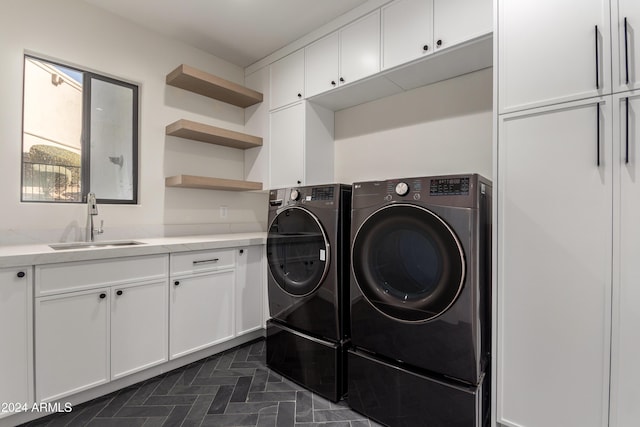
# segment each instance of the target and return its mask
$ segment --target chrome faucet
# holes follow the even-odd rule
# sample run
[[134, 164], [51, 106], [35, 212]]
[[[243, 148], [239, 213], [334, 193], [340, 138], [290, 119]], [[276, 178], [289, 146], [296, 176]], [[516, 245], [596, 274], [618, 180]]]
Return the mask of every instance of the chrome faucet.
[[86, 233], [85, 238], [87, 242], [94, 242], [94, 234], [101, 234], [104, 232], [103, 227], [103, 220], [99, 228], [94, 228], [93, 217], [99, 214], [98, 213], [96, 198], [94, 193], [89, 193], [87, 196], [87, 218]]

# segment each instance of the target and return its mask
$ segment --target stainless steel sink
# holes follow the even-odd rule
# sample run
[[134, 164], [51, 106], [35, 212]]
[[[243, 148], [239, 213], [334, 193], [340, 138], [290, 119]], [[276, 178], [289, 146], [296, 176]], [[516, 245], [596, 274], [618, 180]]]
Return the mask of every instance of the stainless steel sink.
[[55, 244], [49, 245], [52, 249], [57, 250], [87, 249], [94, 248], [122, 247], [140, 245], [145, 243], [131, 240], [123, 240], [121, 241], [112, 241], [90, 242], [75, 242]]

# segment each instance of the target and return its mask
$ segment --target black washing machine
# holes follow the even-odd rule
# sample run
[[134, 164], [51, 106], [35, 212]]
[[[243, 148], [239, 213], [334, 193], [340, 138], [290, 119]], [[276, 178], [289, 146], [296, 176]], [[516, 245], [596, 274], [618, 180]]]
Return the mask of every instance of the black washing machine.
[[269, 196], [268, 233], [267, 240], [269, 320], [267, 324], [267, 363], [271, 369], [299, 383], [318, 394], [334, 401], [340, 400], [345, 391], [345, 343], [349, 336], [348, 306], [349, 288], [349, 246], [351, 186], [340, 184], [325, 185], [271, 190]]
[[477, 174], [398, 179], [383, 181], [354, 183], [352, 201], [350, 303], [352, 348], [348, 352], [348, 403], [354, 409], [388, 426], [481, 427], [489, 423], [490, 403], [489, 377], [491, 310], [491, 183]]

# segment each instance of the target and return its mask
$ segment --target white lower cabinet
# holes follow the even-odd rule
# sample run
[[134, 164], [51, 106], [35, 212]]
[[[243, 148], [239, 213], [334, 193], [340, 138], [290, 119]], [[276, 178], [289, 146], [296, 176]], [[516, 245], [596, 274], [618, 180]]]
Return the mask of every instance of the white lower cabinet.
[[234, 337], [235, 264], [234, 259], [235, 251], [226, 249], [218, 251], [201, 251], [175, 255], [171, 255], [170, 312], [170, 358], [173, 359], [211, 346]]
[[262, 328], [263, 324], [263, 292], [264, 286], [263, 271], [263, 255], [265, 250], [263, 245], [257, 245], [239, 249], [237, 255], [237, 261], [235, 297], [236, 312], [235, 321], [235, 332], [237, 336], [251, 332]]
[[252, 245], [239, 248], [208, 250], [177, 253], [39, 265], [34, 267], [0, 269], [0, 321], [3, 333], [3, 349], [0, 353], [0, 402], [51, 402], [95, 387], [243, 335], [257, 334], [264, 322], [264, 245]]
[[[167, 317], [168, 255], [153, 255], [142, 257], [88, 261], [36, 266], [35, 331], [35, 379], [36, 401], [50, 401], [79, 392], [164, 362], [168, 359], [167, 344]], [[90, 274], [91, 271], [102, 271], [100, 275]]]
[[497, 421], [504, 426], [541, 427], [549, 426], [578, 427], [603, 427], [608, 421], [612, 271], [612, 202], [613, 198], [612, 97], [601, 97], [563, 105], [500, 116], [498, 152], [498, 192], [497, 345]]
[[36, 402], [51, 401], [110, 381], [109, 362], [109, 307], [110, 297], [108, 288], [85, 291], [82, 291], [36, 299], [35, 311], [36, 321]]
[[132, 285], [113, 288], [111, 294], [111, 379], [116, 379], [164, 362], [168, 360], [168, 301], [167, 280], [140, 285]]
[[[33, 335], [32, 322], [32, 300], [33, 291], [32, 266], [27, 267], [21, 267], [0, 269], [0, 329], [1, 333], [0, 368], [0, 404], [7, 405], [21, 403], [30, 405], [33, 401], [33, 392], [32, 381], [33, 377], [32, 352]], [[20, 410], [9, 406], [0, 411], [0, 419]]]

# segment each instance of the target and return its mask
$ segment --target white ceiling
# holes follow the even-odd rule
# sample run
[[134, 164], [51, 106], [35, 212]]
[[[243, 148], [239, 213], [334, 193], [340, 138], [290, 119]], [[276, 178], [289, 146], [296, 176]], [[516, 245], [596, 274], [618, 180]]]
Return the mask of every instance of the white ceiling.
[[176, 39], [205, 51], [239, 66], [245, 67], [261, 59], [367, 1], [368, 0], [84, 0], [87, 2], [126, 18], [140, 25]]

